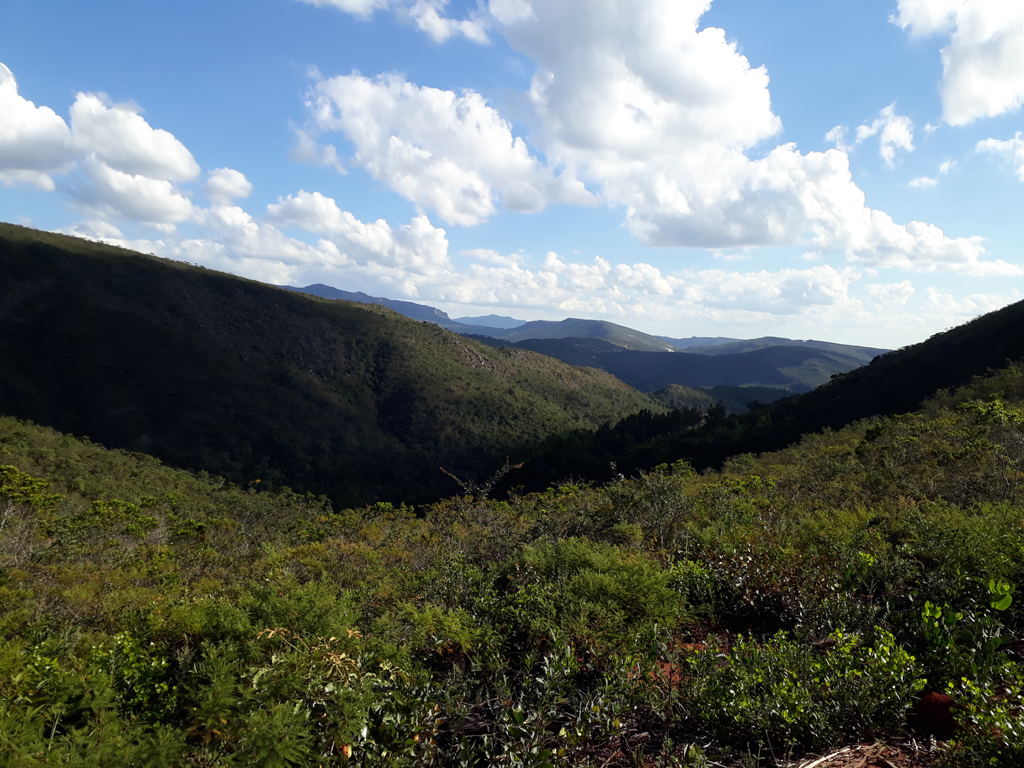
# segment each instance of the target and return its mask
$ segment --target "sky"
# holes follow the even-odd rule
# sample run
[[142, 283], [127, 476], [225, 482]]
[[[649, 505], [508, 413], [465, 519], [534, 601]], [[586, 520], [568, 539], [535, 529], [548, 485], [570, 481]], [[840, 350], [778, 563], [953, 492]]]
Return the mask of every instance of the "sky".
[[436, 306], [455, 317], [497, 313], [527, 320], [581, 317], [607, 320], [658, 335], [811, 338], [890, 348], [903, 347], [1024, 297], [1024, 2], [1004, 0], [795, 0], [782, 4], [748, 0], [179, 0], [174, 4], [131, 0], [0, 0], [0, 220], [109, 242], [279, 285], [320, 284]]

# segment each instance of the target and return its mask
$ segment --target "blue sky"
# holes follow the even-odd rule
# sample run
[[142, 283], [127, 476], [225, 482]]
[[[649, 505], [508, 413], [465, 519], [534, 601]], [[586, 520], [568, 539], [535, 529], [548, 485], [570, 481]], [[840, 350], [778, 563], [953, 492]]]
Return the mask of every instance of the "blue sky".
[[167, 4], [117, 1], [4, 0], [0, 19], [0, 219], [104, 240], [278, 284], [323, 284], [436, 305], [454, 316], [499, 313], [530, 319], [594, 317], [673, 337], [779, 335], [897, 348], [1019, 299], [1024, 285], [1024, 4], [981, 0], [907, 0], [770, 4], [759, 0], [479, 0], [229, 0]]

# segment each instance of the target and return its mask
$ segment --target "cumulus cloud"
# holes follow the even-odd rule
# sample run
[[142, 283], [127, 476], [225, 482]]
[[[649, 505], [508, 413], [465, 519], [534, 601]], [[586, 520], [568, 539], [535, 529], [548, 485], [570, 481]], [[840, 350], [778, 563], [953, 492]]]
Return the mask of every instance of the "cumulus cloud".
[[[779, 133], [781, 122], [771, 109], [767, 70], [752, 66], [720, 28], [699, 28], [699, 20], [710, 4], [704, 0], [610, 0], [581, 9], [581, 0], [551, 0], [537, 5], [509, 0], [488, 5], [491, 27], [538, 65], [528, 94], [537, 121], [531, 148], [481, 95], [469, 90], [458, 93], [416, 85], [397, 75], [316, 77], [307, 101], [310, 134], [340, 132], [355, 146], [352, 161], [424, 210], [433, 210], [447, 223], [467, 226], [481, 223], [500, 208], [534, 212], [553, 202], [588, 204], [598, 201], [624, 210], [626, 227], [646, 245], [715, 248], [803, 244], [820, 251], [843, 251], [852, 262], [920, 271], [950, 269], [966, 274], [1009, 273], [1009, 265], [986, 262], [980, 239], [946, 237], [939, 229], [923, 223], [896, 224], [886, 213], [869, 209], [850, 172], [845, 129], [838, 125], [827, 137], [842, 149], [802, 154], [791, 144], [779, 146], [754, 160], [746, 153]], [[889, 105], [872, 124], [857, 128], [858, 142], [877, 135], [881, 157], [892, 166], [898, 150], [913, 151], [913, 123]]]
[[826, 264], [808, 269], [786, 269], [775, 272], [762, 270], [755, 272], [729, 272], [718, 270], [708, 270], [695, 273], [693, 282], [687, 286], [686, 294], [689, 301], [720, 308], [738, 308], [743, 310], [776, 314], [795, 314], [809, 307], [847, 305], [855, 302], [849, 295], [849, 286], [859, 277], [850, 270], [840, 271]]
[[1015, 172], [1019, 180], [1024, 181], [1024, 140], [1021, 132], [1017, 132], [1013, 138], [1008, 140], [986, 139], [978, 142], [976, 146], [976, 152], [997, 154], [1003, 156], [1011, 165], [1015, 166]]
[[921, 176], [912, 180], [907, 184], [911, 187], [921, 189], [936, 187], [938, 183], [937, 179], [925, 176]]
[[352, 214], [339, 208], [335, 200], [316, 192], [310, 193], [301, 191], [268, 206], [268, 220], [279, 226], [291, 226], [327, 236], [355, 263], [411, 272], [422, 275], [438, 274], [449, 267], [448, 243], [445, 230], [433, 227], [425, 216], [417, 216], [408, 224], [395, 229], [382, 219], [369, 223], [361, 222]]
[[228, 168], [219, 168], [211, 171], [203, 191], [215, 206], [228, 206], [232, 200], [246, 198], [252, 193], [253, 185], [241, 172]]
[[49, 192], [56, 188], [51, 173], [68, 171], [78, 153], [70, 130], [64, 120], [50, 108], [36, 105], [19, 94], [16, 80], [13, 74], [4, 64], [0, 63], [0, 183], [10, 186], [27, 183]]
[[899, 0], [897, 13], [891, 20], [914, 36], [950, 35], [950, 42], [942, 49], [943, 77], [941, 93], [945, 121], [952, 125], [964, 125], [978, 118], [992, 117], [1018, 109], [1024, 101], [1024, 3], [1003, 0]]
[[348, 173], [338, 155], [336, 147], [330, 144], [324, 145], [318, 144], [315, 138], [305, 129], [293, 127], [296, 138], [296, 145], [289, 151], [289, 157], [293, 162], [308, 163], [321, 166], [330, 166], [344, 176]]
[[1019, 299], [1019, 291], [1013, 291], [1011, 295], [988, 294], [974, 294], [958, 299], [951, 293], [939, 290], [930, 286], [927, 290], [927, 305], [930, 310], [952, 318], [962, 318], [973, 317], [999, 309], [1014, 301]]
[[837, 125], [831, 129], [826, 134], [825, 139], [834, 145], [837, 150], [844, 152], [849, 152], [853, 147], [845, 142], [848, 130], [845, 126]]
[[893, 167], [896, 149], [901, 149], [911, 152], [915, 149], [913, 142], [913, 123], [908, 117], [895, 114], [895, 102], [880, 111], [879, 116], [871, 125], [859, 125], [856, 132], [856, 143], [860, 144], [868, 138], [880, 133], [879, 153], [889, 167]]
[[[792, 144], [779, 146], [756, 161], [745, 152], [778, 134], [782, 123], [771, 111], [767, 70], [750, 64], [719, 28], [698, 29], [699, 19], [710, 5], [702, 0], [615, 0], [587, 5], [585, 35], [579, 29], [579, 0], [549, 0], [508, 24], [495, 24], [515, 48], [538, 63], [529, 94], [540, 123], [535, 137], [549, 163], [572, 170], [575, 176], [599, 191], [605, 203], [625, 207], [627, 228], [648, 245], [714, 248], [807, 243], [820, 250], [842, 250], [854, 262], [927, 271], [949, 268], [968, 273], [1007, 268], [981, 265], [982, 248], [977, 240], [945, 238], [941, 231], [924, 224], [898, 225], [885, 213], [866, 208], [864, 194], [853, 182], [845, 151], [799, 153]], [[882, 156], [891, 160], [897, 148], [912, 148], [912, 124], [890, 107], [880, 113], [878, 126], [864, 126], [879, 135]], [[843, 142], [844, 132], [834, 129], [829, 138]]]
[[881, 283], [864, 285], [865, 290], [872, 301], [878, 306], [906, 305], [908, 301], [916, 292], [910, 280], [906, 280], [896, 283]]
[[135, 104], [112, 104], [105, 94], [79, 93], [71, 109], [71, 127], [76, 141], [83, 150], [93, 155], [112, 169], [128, 174], [170, 181], [187, 181], [199, 176], [200, 168], [187, 148], [169, 132], [151, 127], [138, 111]]
[[70, 193], [79, 206], [95, 215], [139, 221], [165, 230], [180, 222], [192, 220], [196, 217], [196, 209], [192, 202], [183, 196], [169, 181], [124, 172], [111, 167], [94, 156], [89, 156], [82, 162], [84, 177], [80, 183], [69, 185]]
[[859, 278], [855, 272], [822, 265], [807, 269], [787, 269], [776, 272], [762, 270], [748, 273], [722, 270], [705, 270], [668, 274], [647, 262], [614, 265], [599, 256], [588, 262], [572, 262], [550, 251], [535, 269], [517, 261], [472, 264], [466, 271], [448, 275], [421, 285], [422, 294], [437, 302], [489, 307], [554, 308], [562, 312], [614, 316], [625, 315], [667, 318], [725, 313], [732, 317], [788, 317], [806, 313], [863, 312], [859, 302], [848, 294], [850, 285]]
[[81, 209], [98, 219], [121, 218], [139, 221], [166, 231], [178, 223], [195, 219], [196, 208], [171, 182], [193, 180], [201, 170], [187, 148], [167, 131], [151, 127], [134, 104], [114, 104], [103, 94], [79, 93], [70, 110], [70, 126], [49, 107], [37, 107], [19, 95], [15, 78], [7, 67], [0, 63], [0, 182], [9, 185], [28, 183], [50, 192], [58, 188], [51, 174], [71, 174], [76, 168], [80, 170], [60, 185]]
[[956, 160], [947, 160], [942, 162], [939, 166], [939, 173], [943, 175], [948, 174], [952, 170], [956, 168], [957, 164]]
[[478, 44], [486, 44], [490, 42], [487, 33], [488, 23], [486, 18], [479, 14], [464, 20], [457, 20], [444, 16], [442, 12], [450, 0], [417, 0], [408, 11], [417, 28], [432, 38], [435, 42], [442, 43], [454, 36], [461, 35]]
[[492, 249], [476, 248], [478, 249], [468, 249], [460, 252], [461, 255], [474, 261], [504, 265], [520, 264], [526, 257], [522, 252], [506, 255]]
[[353, 162], [420, 207], [433, 209], [446, 222], [463, 225], [477, 224], [494, 213], [499, 203], [505, 208], [522, 211], [539, 211], [549, 202], [589, 203], [593, 198], [569, 172], [555, 174], [531, 154], [524, 140], [513, 135], [511, 125], [479, 94], [469, 90], [460, 95], [450, 91], [414, 85], [396, 74], [370, 79], [354, 74], [317, 80], [308, 97], [310, 118], [317, 131], [341, 131], [356, 146]]

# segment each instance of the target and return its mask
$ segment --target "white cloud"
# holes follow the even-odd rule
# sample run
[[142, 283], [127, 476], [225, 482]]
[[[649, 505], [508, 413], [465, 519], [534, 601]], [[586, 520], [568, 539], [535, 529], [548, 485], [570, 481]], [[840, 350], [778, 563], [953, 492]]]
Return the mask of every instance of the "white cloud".
[[[418, 30], [426, 34], [437, 43], [443, 43], [455, 36], [460, 36], [482, 45], [490, 42], [487, 32], [490, 25], [489, 15], [482, 7], [466, 19], [453, 19], [443, 14], [450, 0], [298, 0], [319, 7], [333, 7], [363, 19], [369, 19], [376, 10], [395, 9], [397, 15], [411, 21]], [[508, 0], [498, 4], [500, 14], [514, 16], [520, 0]], [[510, 5], [506, 11], [502, 5]]]
[[490, 42], [487, 33], [488, 24], [485, 17], [477, 15], [465, 20], [456, 20], [443, 16], [441, 12], [448, 4], [449, 0], [417, 0], [408, 11], [419, 30], [425, 33], [438, 43], [443, 43], [451, 37], [461, 35], [478, 44], [486, 44]]
[[859, 277], [850, 270], [839, 271], [827, 264], [803, 270], [789, 269], [772, 272], [763, 270], [756, 272], [728, 272], [717, 270], [708, 270], [695, 273], [693, 282], [687, 286], [686, 295], [689, 300], [703, 305], [726, 309], [735, 308], [749, 311], [776, 314], [794, 314], [814, 306], [847, 306], [856, 302], [849, 295], [849, 286]]
[[298, 0], [318, 7], [332, 7], [364, 19], [371, 17], [375, 10], [386, 10], [391, 4], [390, 0]]
[[952, 170], [956, 168], [957, 164], [956, 160], [947, 160], [942, 162], [939, 166], [939, 173], [943, 175], [948, 174]]
[[269, 221], [280, 226], [291, 226], [327, 236], [355, 263], [406, 271], [421, 275], [435, 275], [449, 268], [448, 243], [445, 230], [433, 227], [425, 216], [417, 216], [408, 224], [393, 230], [383, 218], [369, 224], [362, 222], [349, 212], [341, 210], [333, 199], [316, 192], [310, 193], [302, 191], [268, 206]]
[[913, 36], [950, 35], [950, 42], [942, 49], [943, 77], [941, 92], [945, 121], [952, 125], [964, 125], [978, 118], [993, 117], [1019, 108], [1024, 101], [1024, 4], [1016, 0], [898, 0], [898, 13], [891, 19]]
[[[721, 248], [803, 244], [819, 251], [841, 250], [850, 261], [875, 268], [892, 267], [917, 271], [953, 270], [964, 274], [1015, 273], [1009, 264], [984, 261], [980, 239], [946, 237], [938, 228], [923, 223], [897, 224], [885, 213], [867, 208], [863, 192], [854, 184], [845, 151], [801, 153], [788, 143], [753, 161], [745, 153], [778, 133], [782, 122], [771, 112], [767, 70], [753, 67], [719, 28], [697, 29], [709, 3], [704, 0], [607, 0], [581, 8], [581, 0], [548, 0], [543, 5], [499, 4], [490, 10], [493, 28], [538, 65], [528, 94], [538, 123], [532, 139], [544, 156], [544, 162], [480, 94], [419, 87], [394, 74], [369, 79], [357, 74], [316, 80], [308, 98], [309, 132], [342, 132], [355, 146], [353, 161], [424, 210], [433, 209], [447, 223], [474, 226], [500, 208], [535, 212], [551, 202], [594, 203], [583, 182], [606, 204], [624, 209], [626, 227], [646, 245]], [[892, 166], [898, 149], [913, 151], [913, 123], [889, 105], [875, 122], [857, 129], [859, 142], [877, 134], [881, 157]], [[837, 125], [828, 138], [845, 147], [845, 132]]]
[[135, 174], [131, 174], [112, 168], [92, 155], [83, 161], [84, 183], [70, 186], [71, 195], [80, 207], [104, 218], [119, 218], [142, 222], [164, 230], [173, 229], [173, 224], [196, 219], [198, 209], [168, 181]]
[[522, 252], [506, 255], [492, 249], [477, 248], [460, 251], [460, 255], [475, 261], [480, 262], [493, 263], [507, 266], [521, 263], [527, 258]]
[[836, 148], [840, 151], [845, 152], [851, 151], [853, 147], [845, 143], [848, 130], [845, 126], [837, 125], [828, 131], [825, 137], [826, 141], [833, 143]]
[[348, 172], [338, 155], [336, 147], [332, 145], [319, 145], [309, 131], [293, 125], [293, 130], [296, 136], [296, 145], [289, 151], [289, 157], [293, 162], [308, 163], [325, 167], [332, 167], [341, 174], [346, 176]]
[[948, 317], [957, 318], [973, 317], [999, 309], [1019, 299], [1019, 291], [1013, 291], [1011, 295], [983, 294], [973, 294], [960, 299], [956, 298], [953, 294], [930, 287], [926, 290], [928, 295], [927, 305], [933, 311], [939, 312]]
[[925, 176], [921, 177], [918, 177], [907, 183], [910, 187], [922, 189], [927, 188], [932, 188], [938, 185], [938, 181], [934, 178]]
[[548, 202], [559, 201], [587, 204], [593, 198], [569, 173], [555, 174], [530, 153], [523, 139], [514, 136], [510, 125], [477, 93], [468, 90], [460, 96], [451, 91], [416, 86], [393, 74], [372, 80], [355, 74], [316, 81], [308, 100], [311, 121], [318, 131], [342, 131], [355, 146], [354, 162], [422, 208], [434, 209], [445, 222], [473, 226], [494, 214], [499, 203], [505, 208], [523, 211], [540, 211]]
[[533, 10], [530, 0], [489, 0], [488, 9], [492, 17], [502, 24], [510, 25], [533, 17]]
[[51, 109], [45, 106], [39, 107], [19, 94], [14, 74], [0, 62], [0, 183], [10, 186], [22, 183], [31, 184], [43, 190], [51, 191], [56, 187], [49, 173], [68, 171], [77, 154], [71, 133], [65, 121]]
[[21, 169], [14, 170], [0, 170], [0, 183], [8, 187], [12, 187], [20, 185], [31, 185], [42, 191], [52, 192], [57, 188], [53, 179], [49, 174], [38, 171]]
[[895, 102], [880, 111], [879, 116], [871, 125], [859, 125], [856, 132], [856, 143], [860, 144], [868, 138], [880, 133], [880, 142], [879, 151], [880, 155], [889, 167], [893, 167], [895, 154], [897, 148], [912, 152], [915, 148], [913, 144], [913, 123], [908, 117], [895, 114]]
[[104, 94], [79, 93], [71, 109], [71, 127], [76, 141], [84, 152], [92, 153], [109, 167], [124, 173], [171, 181], [187, 181], [199, 176], [200, 169], [190, 152], [170, 132], [152, 128], [140, 114], [135, 104], [111, 104]]
[[[605, 202], [626, 208], [626, 226], [647, 245], [715, 248], [745, 246], [809, 244], [819, 250], [843, 250], [853, 262], [928, 271], [950, 267], [970, 273], [1004, 267], [978, 266], [982, 250], [977, 241], [945, 238], [939, 230], [920, 224], [897, 226], [887, 214], [866, 208], [863, 193], [853, 182], [846, 153], [837, 150], [800, 154], [792, 144], [779, 146], [760, 159], [751, 160], [744, 152], [777, 134], [782, 124], [771, 110], [766, 69], [753, 68], [719, 28], [698, 29], [698, 21], [710, 4], [701, 0], [613, 0], [587, 5], [585, 35], [580, 30], [581, 5], [577, 0], [550, 0], [532, 7], [532, 16], [498, 28], [515, 48], [538, 63], [529, 94], [541, 124], [535, 136], [549, 163], [572, 170], [576, 177], [599, 189]], [[878, 128], [883, 158], [892, 159], [897, 148], [912, 149], [912, 124], [892, 107], [882, 111]], [[830, 132], [833, 141], [842, 137], [842, 130]]]
[[203, 191], [215, 206], [228, 206], [232, 200], [246, 198], [252, 193], [253, 185], [241, 172], [228, 168], [219, 168], [211, 171]]
[[983, 152], [1001, 155], [1006, 158], [1008, 162], [1015, 166], [1015, 172], [1019, 180], [1024, 181], [1024, 140], [1021, 132], [1017, 132], [1013, 139], [1005, 140], [988, 139], [977, 142], [976, 152]]
[[905, 280], [897, 283], [869, 284], [864, 286], [865, 290], [872, 301], [878, 306], [905, 305], [916, 292], [910, 280]]

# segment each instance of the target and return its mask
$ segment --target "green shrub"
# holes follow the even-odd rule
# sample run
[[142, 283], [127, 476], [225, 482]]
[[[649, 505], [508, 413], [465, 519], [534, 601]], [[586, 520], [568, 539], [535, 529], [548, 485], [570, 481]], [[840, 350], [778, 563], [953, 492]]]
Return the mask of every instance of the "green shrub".
[[782, 632], [761, 643], [740, 637], [726, 655], [722, 664], [717, 649], [701, 650], [683, 657], [687, 678], [683, 686], [683, 705], [689, 717], [705, 722], [726, 742], [756, 750], [760, 747], [788, 750], [828, 747], [842, 737], [864, 738], [887, 730], [902, 720], [924, 683], [913, 656], [897, 645], [891, 633], [876, 629], [872, 638], [835, 633], [817, 647], [798, 643]]

